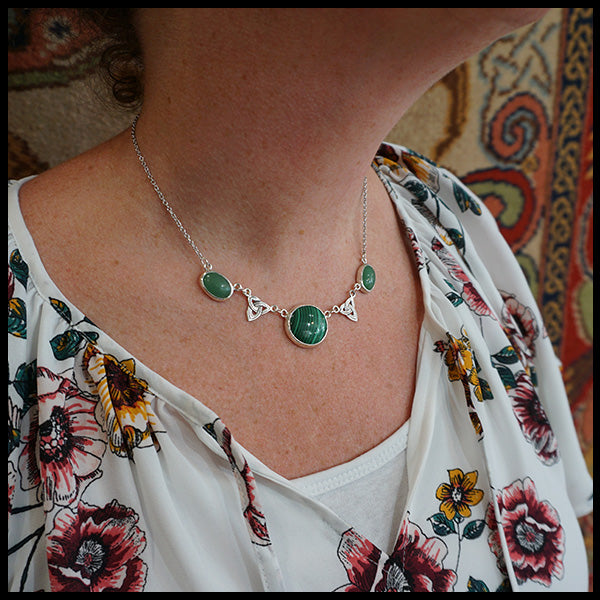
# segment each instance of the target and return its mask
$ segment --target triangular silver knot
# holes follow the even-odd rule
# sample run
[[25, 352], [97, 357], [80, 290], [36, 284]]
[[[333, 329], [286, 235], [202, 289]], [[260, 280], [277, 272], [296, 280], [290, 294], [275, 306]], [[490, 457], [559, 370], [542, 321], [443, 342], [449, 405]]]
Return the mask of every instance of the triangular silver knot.
[[356, 311], [354, 297], [352, 294], [340, 307], [339, 313], [347, 317], [353, 321], [357, 321], [358, 317]]
[[257, 319], [265, 313], [271, 312], [271, 306], [266, 303], [259, 298], [251, 295], [252, 296], [248, 296], [248, 300], [247, 317], [248, 321], [253, 321]]

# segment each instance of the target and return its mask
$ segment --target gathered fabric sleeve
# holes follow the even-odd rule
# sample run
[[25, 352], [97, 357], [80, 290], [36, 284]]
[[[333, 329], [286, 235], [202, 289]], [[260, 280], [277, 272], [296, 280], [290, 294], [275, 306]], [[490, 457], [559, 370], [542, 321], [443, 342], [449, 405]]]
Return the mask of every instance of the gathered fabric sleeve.
[[593, 482], [582, 453], [562, 375], [562, 366], [544, 326], [542, 315], [525, 275], [520, 268], [510, 247], [500, 233], [497, 221], [482, 201], [452, 173], [445, 169], [439, 170], [452, 188], [456, 206], [452, 208], [461, 212], [461, 222], [469, 235], [472, 252], [478, 255], [490, 278], [492, 285], [499, 290], [504, 302], [505, 315], [511, 317], [525, 343], [523, 347], [536, 373], [539, 399], [556, 438], [566, 478], [568, 494], [577, 516], [583, 516], [593, 511]]

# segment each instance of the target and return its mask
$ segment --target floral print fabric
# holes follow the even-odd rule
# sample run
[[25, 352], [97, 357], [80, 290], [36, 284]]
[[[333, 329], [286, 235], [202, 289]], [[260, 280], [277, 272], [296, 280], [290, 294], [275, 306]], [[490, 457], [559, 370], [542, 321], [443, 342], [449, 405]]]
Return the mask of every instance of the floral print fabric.
[[405, 148], [383, 145], [373, 165], [396, 206], [419, 272], [426, 314], [421, 331], [418, 374], [407, 447], [408, 499], [392, 548], [378, 548], [359, 531], [247, 454], [227, 427], [200, 398], [192, 398], [143, 366], [86, 318], [55, 286], [45, 271], [17, 207], [20, 181], [9, 184], [8, 313], [9, 432], [8, 453], [9, 591], [587, 591], [586, 557], [576, 517], [590, 511], [592, 484], [580, 454], [559, 369], [537, 309], [518, 266], [484, 205], [450, 173]]

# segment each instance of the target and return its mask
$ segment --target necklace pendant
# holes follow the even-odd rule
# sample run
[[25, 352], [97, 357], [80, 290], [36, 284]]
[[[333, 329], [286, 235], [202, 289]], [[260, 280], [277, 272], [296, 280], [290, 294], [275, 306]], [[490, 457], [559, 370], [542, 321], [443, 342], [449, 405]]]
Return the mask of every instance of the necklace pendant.
[[250, 295], [249, 294], [248, 299], [247, 317], [248, 321], [253, 321], [257, 319], [261, 316], [266, 313], [271, 312], [271, 306], [266, 303], [256, 296]]
[[360, 286], [360, 290], [367, 293], [371, 292], [375, 285], [376, 277], [374, 268], [369, 264], [364, 263], [360, 266], [357, 272], [357, 282]]
[[375, 271], [372, 266], [366, 263], [367, 225], [367, 176], [363, 179], [362, 202], [363, 209], [362, 228], [362, 263], [357, 272], [356, 281], [348, 299], [342, 304], [324, 312], [314, 305], [307, 304], [298, 306], [288, 313], [286, 309], [280, 309], [275, 305], [271, 306], [252, 294], [250, 288], [245, 288], [238, 283], [232, 284], [228, 278], [221, 274], [212, 270], [212, 265], [200, 251], [158, 186], [139, 147], [135, 131], [139, 115], [133, 121], [131, 128], [131, 138], [135, 152], [149, 181], [152, 185], [158, 197], [182, 234], [200, 260], [205, 270], [198, 280], [199, 286], [214, 301], [224, 301], [230, 298], [235, 290], [241, 292], [248, 298], [247, 321], [254, 321], [267, 312], [275, 312], [285, 318], [285, 330], [290, 339], [299, 346], [307, 348], [313, 347], [321, 343], [327, 335], [328, 327], [328, 319], [334, 312], [339, 313], [353, 321], [357, 320], [354, 298], [356, 291], [371, 292], [375, 284]]
[[356, 322], [358, 319], [355, 306], [354, 295], [351, 295], [339, 308], [339, 314], [345, 316], [349, 319]]
[[291, 341], [303, 348], [311, 348], [316, 346], [324, 340], [327, 334], [328, 328], [327, 319], [322, 311], [318, 307], [311, 305], [300, 305], [290, 311], [285, 320], [285, 329], [287, 334]]
[[218, 301], [223, 301], [229, 299], [233, 293], [234, 288], [230, 281], [226, 277], [219, 273], [214, 271], [206, 271], [199, 279], [200, 286], [207, 295], [212, 299]]

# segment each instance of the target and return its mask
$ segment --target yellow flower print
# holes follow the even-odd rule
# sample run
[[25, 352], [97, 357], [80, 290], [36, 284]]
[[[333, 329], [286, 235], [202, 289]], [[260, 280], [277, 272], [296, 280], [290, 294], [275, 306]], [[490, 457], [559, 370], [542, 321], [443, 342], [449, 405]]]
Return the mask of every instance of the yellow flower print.
[[404, 163], [416, 177], [433, 190], [438, 191], [439, 187], [439, 173], [437, 168], [429, 161], [412, 153], [404, 152], [402, 155], [402, 159]]
[[473, 392], [476, 398], [479, 402], [483, 402], [484, 398], [480, 380], [475, 369], [470, 374], [469, 379], [469, 383], [473, 384]]
[[443, 483], [436, 489], [436, 498], [441, 501], [440, 509], [449, 521], [454, 520], [458, 514], [461, 518], [466, 518], [471, 515], [471, 511], [470, 507], [479, 503], [483, 497], [483, 491], [475, 488], [477, 481], [477, 472], [474, 471], [464, 474], [461, 469], [457, 468], [448, 471], [449, 475], [449, 483]]
[[473, 359], [469, 340], [464, 336], [457, 338], [448, 333], [447, 335], [449, 340], [446, 346], [446, 350], [444, 356], [444, 361], [448, 369], [448, 376], [451, 381], [468, 381], [470, 374], [474, 369]]
[[470, 402], [471, 392], [479, 402], [483, 402], [484, 396], [477, 372], [478, 367], [473, 353], [469, 339], [464, 334], [458, 339], [447, 332], [448, 342], [439, 341], [436, 345], [436, 351], [443, 353], [444, 361], [447, 367], [448, 377], [450, 381], [461, 381], [464, 385], [468, 400]]
[[100, 399], [97, 409], [103, 413], [97, 416], [107, 430], [111, 451], [120, 456], [130, 456], [133, 448], [153, 444], [153, 434], [157, 429], [157, 421], [150, 407], [147, 382], [135, 376], [135, 362], [131, 359], [119, 361], [113, 356], [99, 352], [96, 348], [90, 345], [84, 355], [84, 364], [96, 385]]
[[448, 332], [446, 332], [447, 340], [439, 340], [434, 343], [434, 351], [441, 354], [447, 369], [448, 378], [450, 382], [458, 381], [462, 384], [468, 411], [473, 426], [478, 438], [483, 437], [483, 427], [480, 419], [475, 410], [474, 399], [480, 402], [493, 397], [485, 379], [480, 379], [478, 373], [480, 369], [468, 338], [462, 330], [459, 339]]

